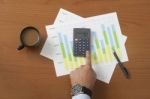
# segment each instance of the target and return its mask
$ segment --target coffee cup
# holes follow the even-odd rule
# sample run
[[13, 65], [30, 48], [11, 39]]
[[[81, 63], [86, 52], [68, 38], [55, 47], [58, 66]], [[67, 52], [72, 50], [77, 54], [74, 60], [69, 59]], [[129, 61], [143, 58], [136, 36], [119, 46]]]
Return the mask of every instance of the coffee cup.
[[34, 47], [39, 45], [41, 39], [40, 36], [38, 29], [34, 28], [36, 27], [29, 26], [27, 27], [26, 27], [21, 31], [20, 36], [20, 40], [21, 44], [18, 46], [17, 50], [20, 50], [24, 48], [25, 47], [30, 47], [28, 48]]

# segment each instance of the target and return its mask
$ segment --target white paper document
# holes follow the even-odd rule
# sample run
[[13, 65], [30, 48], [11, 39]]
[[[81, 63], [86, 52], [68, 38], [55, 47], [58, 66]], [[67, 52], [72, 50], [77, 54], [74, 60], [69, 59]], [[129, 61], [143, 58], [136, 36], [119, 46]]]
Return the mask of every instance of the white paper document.
[[80, 57], [74, 57], [73, 54], [73, 28], [90, 28], [91, 30], [91, 51], [92, 59], [91, 57], [92, 63], [92, 67], [96, 73], [97, 75], [97, 79], [102, 81], [106, 83], [109, 83], [116, 65], [117, 63], [114, 56], [113, 55], [113, 50], [115, 50], [120, 58], [122, 62], [124, 62], [128, 61], [128, 59], [125, 47], [125, 42], [127, 38], [127, 37], [122, 35], [116, 12], [97, 16], [87, 18], [83, 18], [70, 12], [63, 9], [60, 9], [60, 10], [57, 17], [56, 18], [54, 25], [50, 25], [46, 26], [47, 34], [48, 32], [48, 37], [43, 48], [41, 52], [41, 55], [53, 60], [54, 62], [55, 69], [57, 77], [58, 76], [60, 76], [68, 74], [73, 70], [77, 68], [81, 65], [85, 64], [85, 59]]

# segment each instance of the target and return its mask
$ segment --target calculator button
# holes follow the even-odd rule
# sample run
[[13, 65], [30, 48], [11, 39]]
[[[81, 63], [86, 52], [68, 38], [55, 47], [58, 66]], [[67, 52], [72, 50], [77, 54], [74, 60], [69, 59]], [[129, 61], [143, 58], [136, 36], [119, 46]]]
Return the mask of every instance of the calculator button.
[[75, 41], [78, 41], [78, 39], [75, 39]]
[[82, 39], [79, 39], [80, 42]]

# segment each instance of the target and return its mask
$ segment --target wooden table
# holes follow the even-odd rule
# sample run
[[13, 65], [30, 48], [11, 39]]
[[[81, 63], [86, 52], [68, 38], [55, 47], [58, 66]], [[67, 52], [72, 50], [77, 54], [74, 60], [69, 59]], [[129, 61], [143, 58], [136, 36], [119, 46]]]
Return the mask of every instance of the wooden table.
[[[129, 58], [129, 62], [125, 63], [131, 74], [132, 78], [129, 80], [125, 79], [120, 70], [119, 66], [116, 68], [110, 84], [105, 84], [97, 80], [94, 90], [94, 94], [93, 99], [150, 99], [150, 35], [150, 0], [0, 0], [0, 99], [71, 99], [70, 92], [70, 81], [69, 76], [66, 76], [58, 78], [56, 77], [54, 68], [53, 61], [45, 58], [39, 55], [42, 47], [46, 39], [45, 25], [52, 24], [53, 23], [58, 12], [61, 7], [68, 10], [80, 15], [84, 17], [87, 17], [110, 12], [117, 11], [121, 27], [123, 34], [128, 36], [128, 39], [126, 43], [126, 46]], [[22, 28], [29, 25], [37, 27], [40, 31], [42, 36], [42, 42], [40, 46], [36, 49], [24, 49], [19, 52], [16, 49], [19, 44], [19, 34]]]

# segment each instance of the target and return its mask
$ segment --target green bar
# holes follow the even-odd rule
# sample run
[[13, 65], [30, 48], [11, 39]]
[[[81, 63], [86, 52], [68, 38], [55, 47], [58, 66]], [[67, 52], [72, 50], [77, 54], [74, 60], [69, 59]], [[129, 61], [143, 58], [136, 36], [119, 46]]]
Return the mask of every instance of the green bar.
[[102, 48], [103, 53], [105, 54], [106, 53], [105, 48]]
[[97, 57], [95, 52], [93, 52], [91, 53], [92, 57], [92, 63], [94, 64], [98, 64], [98, 62]]
[[105, 28], [106, 27], [102, 26], [103, 30], [103, 34], [104, 38], [106, 44], [109, 45], [109, 43], [108, 38], [106, 33]]
[[[71, 60], [73, 64], [72, 63], [72, 66], [73, 69], [77, 67], [77, 66], [77, 61], [76, 57], [73, 56], [73, 48], [71, 48], [70, 54], [71, 52], [70, 56], [71, 58], [70, 62]], [[76, 66], [73, 66], [74, 65], [76, 65]], [[73, 61], [74, 61], [74, 62], [73, 63]]]
[[120, 48], [118, 48], [117, 51], [118, 56], [121, 60], [122, 58], [122, 52]]
[[104, 62], [107, 61], [107, 55], [105, 54], [103, 54], [104, 60]]
[[64, 59], [65, 67], [66, 70], [68, 70], [68, 64], [67, 59]]
[[[95, 40], [96, 46], [98, 48], [94, 49], [98, 52], [98, 57], [99, 55], [101, 62], [102, 60], [102, 56], [100, 50], [100, 45], [98, 40], [96, 36]], [[96, 56], [96, 53], [95, 54]]]
[[97, 48], [100, 48], [99, 43], [97, 37], [95, 40]]
[[75, 62], [77, 62], [77, 58], [75, 56], [74, 58]]
[[115, 46], [112, 46], [112, 50], [115, 50]]
[[113, 34], [116, 44], [117, 48], [119, 48], [119, 44], [116, 32], [114, 31], [113, 30]]
[[66, 56], [65, 49], [63, 43], [60, 43], [61, 48], [62, 52], [64, 58], [66, 58]]
[[108, 45], [108, 39], [105, 31], [103, 31], [103, 33], [104, 39], [107, 45]]
[[72, 61], [71, 54], [68, 55], [70, 62]]
[[101, 49], [99, 49], [97, 50], [98, 54], [99, 57], [101, 62], [103, 62], [103, 51], [102, 53]]
[[96, 54], [96, 52], [94, 52], [93, 55], [94, 59], [97, 65], [98, 62]]
[[113, 59], [111, 51], [111, 47], [108, 45], [107, 44], [106, 48], [108, 52], [109, 59], [112, 60]]
[[[74, 55], [73, 57], [74, 61], [75, 61], [75, 65], [77, 66], [74, 67], [79, 67], [77, 59]], [[73, 56], [73, 53], [72, 54]]]
[[[101, 61], [102, 61], [102, 54], [100, 50], [100, 45], [98, 40], [96, 36], [95, 35], [95, 40], [96, 46], [95, 51], [99, 52], [98, 53], [98, 55]], [[95, 52], [95, 54], [96, 54], [96, 53]]]
[[96, 60], [97, 58], [96, 54], [97, 53], [93, 52], [94, 59]]

